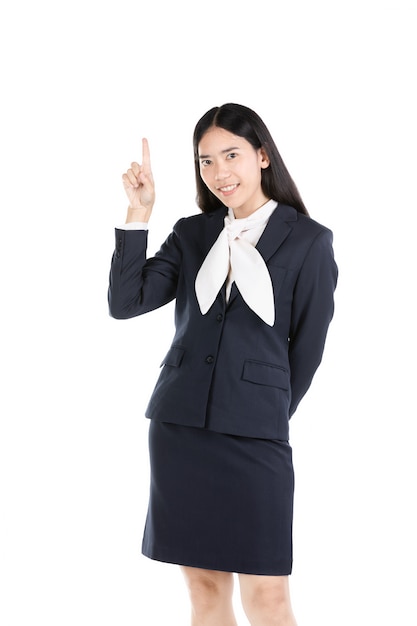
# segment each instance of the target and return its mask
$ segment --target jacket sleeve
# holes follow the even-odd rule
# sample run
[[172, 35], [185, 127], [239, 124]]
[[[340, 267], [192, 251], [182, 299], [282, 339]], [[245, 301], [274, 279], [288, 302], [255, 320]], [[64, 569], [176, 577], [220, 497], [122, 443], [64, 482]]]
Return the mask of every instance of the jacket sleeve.
[[327, 229], [316, 236], [306, 255], [296, 283], [293, 298], [292, 321], [289, 340], [289, 357], [291, 376], [291, 384], [292, 396], [290, 410], [290, 417], [294, 413], [299, 403], [311, 384], [314, 375], [321, 361], [328, 328], [334, 312], [334, 292], [337, 282], [338, 270], [334, 258], [332, 245], [333, 237], [331, 232]]
[[182, 256], [178, 234], [182, 220], [178, 221], [173, 230], [154, 257], [147, 259], [146, 254], [148, 235], [148, 230], [115, 230], [116, 244], [111, 263], [108, 294], [109, 312], [111, 316], [117, 319], [125, 319], [137, 316], [162, 306], [175, 298]]

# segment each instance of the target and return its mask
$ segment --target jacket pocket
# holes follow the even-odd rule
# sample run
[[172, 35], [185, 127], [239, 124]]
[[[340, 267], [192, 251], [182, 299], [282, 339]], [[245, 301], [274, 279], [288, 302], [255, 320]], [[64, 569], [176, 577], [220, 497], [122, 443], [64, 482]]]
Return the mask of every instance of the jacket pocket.
[[177, 346], [172, 346], [161, 363], [160, 367], [166, 365], [174, 367], [180, 367], [185, 351], [183, 347]]
[[287, 370], [283, 367], [258, 361], [251, 360], [247, 360], [244, 364], [242, 379], [254, 383], [262, 385], [275, 387], [287, 390], [289, 389], [289, 375]]

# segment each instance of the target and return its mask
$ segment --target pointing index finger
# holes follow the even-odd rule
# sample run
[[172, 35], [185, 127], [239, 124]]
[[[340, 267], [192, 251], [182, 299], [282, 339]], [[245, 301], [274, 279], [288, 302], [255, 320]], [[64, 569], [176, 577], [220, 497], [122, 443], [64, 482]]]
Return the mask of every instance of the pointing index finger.
[[150, 171], [151, 169], [150, 157], [150, 153], [148, 141], [145, 137], [142, 140], [142, 166], [145, 171]]

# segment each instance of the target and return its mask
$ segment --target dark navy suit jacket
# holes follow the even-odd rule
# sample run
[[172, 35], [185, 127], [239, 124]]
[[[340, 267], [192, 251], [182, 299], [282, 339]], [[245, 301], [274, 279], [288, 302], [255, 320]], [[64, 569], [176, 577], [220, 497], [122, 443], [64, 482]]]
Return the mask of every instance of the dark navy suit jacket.
[[273, 282], [276, 314], [274, 327], [268, 326], [248, 307], [234, 283], [228, 303], [225, 301], [225, 285], [207, 314], [202, 315], [196, 298], [194, 284], [197, 272], [224, 225], [225, 207], [210, 214], [201, 214], [181, 219], [153, 258], [146, 259], [147, 231], [116, 230], [116, 245], [111, 264], [109, 295], [110, 315], [121, 320], [143, 314], [176, 299], [175, 319], [176, 329], [172, 344], [161, 364], [162, 369], [145, 414], [151, 419], [195, 427], [205, 427], [220, 432], [244, 436], [288, 440], [289, 420], [309, 386], [322, 357], [328, 327], [333, 314], [333, 295], [337, 279], [337, 267], [334, 260], [331, 231], [287, 205], [279, 205], [273, 213], [256, 247], [265, 260]]

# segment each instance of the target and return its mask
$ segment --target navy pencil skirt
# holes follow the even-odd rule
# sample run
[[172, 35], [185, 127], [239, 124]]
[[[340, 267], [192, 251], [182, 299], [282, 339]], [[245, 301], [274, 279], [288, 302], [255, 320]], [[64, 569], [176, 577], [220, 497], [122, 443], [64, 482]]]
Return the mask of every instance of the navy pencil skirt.
[[149, 504], [141, 553], [154, 560], [207, 569], [262, 575], [289, 575], [292, 568], [292, 531], [294, 478], [291, 447], [287, 441], [249, 438], [219, 433], [202, 428], [192, 428], [150, 420], [149, 441], [151, 477]]

